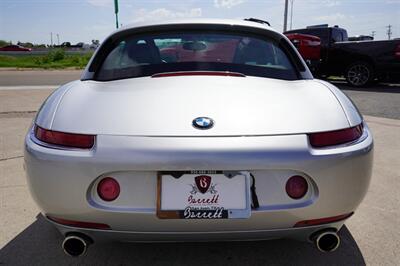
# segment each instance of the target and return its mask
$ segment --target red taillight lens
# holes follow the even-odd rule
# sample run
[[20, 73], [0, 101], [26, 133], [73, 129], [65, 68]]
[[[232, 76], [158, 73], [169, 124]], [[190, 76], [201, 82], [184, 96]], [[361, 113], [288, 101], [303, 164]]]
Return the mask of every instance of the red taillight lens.
[[299, 199], [301, 198], [307, 193], [308, 189], [308, 184], [304, 177], [300, 176], [293, 176], [288, 179], [288, 180], [286, 184], [286, 192], [288, 196], [294, 199]]
[[311, 146], [316, 147], [323, 147], [337, 145], [346, 143], [354, 141], [361, 137], [363, 133], [363, 128], [362, 124], [351, 128], [340, 130], [325, 132], [308, 134]]
[[75, 227], [85, 228], [98, 229], [102, 229], [104, 230], [111, 229], [109, 225], [100, 223], [86, 222], [70, 220], [47, 216], [47, 218], [57, 223], [68, 226]]
[[105, 201], [112, 201], [116, 199], [119, 196], [120, 192], [120, 188], [119, 184], [114, 178], [110, 177], [104, 177], [99, 183], [97, 187], [97, 190], [99, 197]]
[[95, 139], [95, 135], [85, 135], [81, 134], [67, 133], [55, 131], [45, 129], [35, 125], [35, 137], [41, 141], [50, 144], [62, 146], [67, 147], [76, 148], [89, 149], [93, 147]]
[[394, 53], [395, 58], [400, 59], [400, 44], [398, 45], [397, 46]]
[[318, 219], [306, 220], [297, 222], [294, 226], [295, 227], [301, 227], [318, 225], [336, 222], [346, 219], [353, 215], [353, 212], [345, 214], [331, 217], [320, 218]]

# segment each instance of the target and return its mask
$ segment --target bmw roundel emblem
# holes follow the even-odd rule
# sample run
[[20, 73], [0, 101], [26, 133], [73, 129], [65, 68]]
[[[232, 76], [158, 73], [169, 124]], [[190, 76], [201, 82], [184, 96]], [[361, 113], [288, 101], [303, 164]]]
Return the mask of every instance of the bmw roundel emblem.
[[200, 129], [209, 129], [213, 127], [214, 123], [214, 122], [211, 118], [205, 117], [196, 117], [192, 122], [192, 124], [195, 128]]

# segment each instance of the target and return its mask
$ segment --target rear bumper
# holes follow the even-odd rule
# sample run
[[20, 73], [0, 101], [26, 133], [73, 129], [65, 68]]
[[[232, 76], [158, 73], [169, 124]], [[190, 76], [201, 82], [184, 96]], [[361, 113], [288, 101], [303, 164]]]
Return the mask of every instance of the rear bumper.
[[192, 231], [187, 232], [177, 231], [175, 232], [171, 231], [167, 232], [161, 231], [157, 232], [135, 231], [125, 231], [105, 230], [87, 229], [71, 227], [59, 224], [47, 219], [51, 223], [64, 235], [68, 235], [70, 233], [80, 233], [89, 237], [97, 243], [106, 242], [202, 242], [233, 241], [261, 240], [282, 239], [291, 239], [301, 241], [312, 241], [309, 237], [317, 232], [329, 229], [339, 231], [342, 226], [344, 221], [316, 226], [293, 228], [262, 230], [211, 231], [202, 232]]
[[[88, 151], [69, 151], [46, 148], [34, 142], [29, 134], [26, 138], [25, 147], [25, 160], [28, 184], [33, 197], [45, 215], [72, 220], [108, 224], [112, 229], [107, 231], [84, 229], [56, 225], [63, 233], [82, 231], [95, 239], [101, 238], [125, 241], [167, 241], [257, 239], [282, 238], [287, 237], [305, 239], [314, 231], [329, 227], [340, 228], [343, 222], [314, 227], [292, 228], [299, 221], [340, 215], [355, 211], [365, 195], [369, 185], [371, 172], [373, 143], [369, 129], [365, 125], [365, 132], [360, 140], [350, 145], [326, 149], [314, 149], [310, 147], [306, 135], [239, 137], [176, 138], [172, 137], [160, 138], [117, 136], [98, 136], [95, 149]], [[260, 207], [252, 211], [249, 219], [209, 220], [180, 220], [160, 219], [156, 217], [156, 181], [157, 171], [176, 171], [179, 170], [248, 170], [256, 177], [256, 186]], [[101, 178], [110, 174], [119, 181], [122, 188], [120, 197], [113, 203], [100, 202], [95, 192], [96, 183]], [[306, 177], [312, 190], [301, 200], [293, 200], [286, 195], [284, 186], [288, 178], [296, 173]]]

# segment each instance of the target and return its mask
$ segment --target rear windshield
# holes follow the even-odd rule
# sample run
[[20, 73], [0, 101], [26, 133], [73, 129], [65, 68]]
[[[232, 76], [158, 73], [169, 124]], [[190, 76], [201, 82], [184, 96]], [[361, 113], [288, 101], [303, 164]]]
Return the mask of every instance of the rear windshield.
[[111, 80], [136, 77], [149, 76], [160, 73], [179, 71], [225, 71], [236, 72], [251, 76], [257, 76], [291, 80], [298, 79], [297, 73], [288, 56], [277, 42], [271, 39], [254, 36], [238, 35], [210, 32], [181, 32], [177, 33], [165, 33], [131, 36], [117, 42], [105, 58], [100, 68], [95, 75], [95, 80]]

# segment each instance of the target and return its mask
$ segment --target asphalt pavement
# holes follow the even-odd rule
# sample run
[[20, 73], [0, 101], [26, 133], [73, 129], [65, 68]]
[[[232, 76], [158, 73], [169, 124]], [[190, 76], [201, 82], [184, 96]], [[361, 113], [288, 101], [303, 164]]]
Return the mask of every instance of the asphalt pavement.
[[[66, 256], [61, 249], [62, 236], [39, 215], [40, 211], [30, 196], [25, 177], [23, 166], [23, 139], [39, 106], [57, 85], [79, 78], [79, 71], [42, 71], [20, 72], [11, 74], [3, 70], [0, 74], [0, 237], [0, 265], [278, 265], [398, 265], [400, 258], [400, 204], [400, 195], [397, 191], [400, 187], [400, 144], [399, 85], [382, 85], [364, 90], [359, 89], [355, 90], [340, 83], [337, 83], [358, 105], [374, 135], [375, 147], [374, 165], [371, 184], [366, 197], [353, 217], [348, 220], [340, 232], [342, 243], [336, 252], [324, 254], [308, 243], [285, 240], [259, 241], [253, 242], [141, 244], [137, 243], [118, 243], [96, 244], [90, 247], [86, 256], [79, 258], [71, 258]], [[389, 119], [384, 117], [397, 117], [397, 119]], [[370, 113], [381, 115], [370, 116]]]
[[22, 70], [16, 71], [12, 69], [0, 69], [0, 88], [10, 87], [17, 86], [15, 87], [28, 86], [44, 86], [53, 85], [57, 86], [68, 82], [74, 80], [79, 79], [82, 72], [81, 70]]
[[332, 83], [341, 89], [347, 96], [351, 98], [358, 108], [362, 114], [367, 115], [396, 119], [400, 119], [400, 84], [392, 84], [388, 83], [382, 84], [376, 84], [372, 86], [365, 88], [354, 88], [348, 85], [344, 82], [332, 81]]

